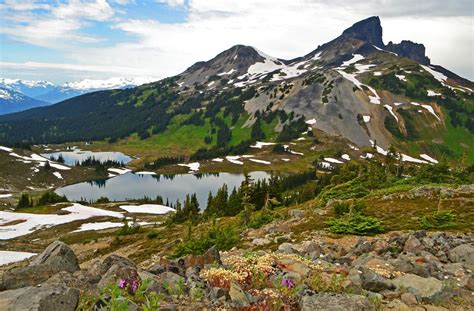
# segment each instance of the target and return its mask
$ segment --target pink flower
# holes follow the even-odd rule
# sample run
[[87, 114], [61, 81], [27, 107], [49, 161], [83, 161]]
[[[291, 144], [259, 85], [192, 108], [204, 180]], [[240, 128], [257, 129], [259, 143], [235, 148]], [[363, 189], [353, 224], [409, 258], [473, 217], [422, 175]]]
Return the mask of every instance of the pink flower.
[[282, 286], [286, 286], [289, 290], [290, 289], [294, 287], [294, 284], [292, 280], [288, 278], [283, 278], [281, 284]]
[[120, 279], [119, 284], [119, 288], [123, 289], [123, 287], [124, 289], [126, 285], [126, 281], [124, 279]]

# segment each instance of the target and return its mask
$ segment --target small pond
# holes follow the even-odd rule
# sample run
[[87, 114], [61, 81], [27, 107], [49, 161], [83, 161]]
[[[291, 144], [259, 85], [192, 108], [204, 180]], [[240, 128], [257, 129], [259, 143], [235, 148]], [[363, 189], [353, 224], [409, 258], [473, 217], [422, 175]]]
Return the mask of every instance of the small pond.
[[62, 156], [66, 165], [73, 166], [78, 162], [81, 162], [90, 158], [104, 162], [109, 160], [112, 161], [120, 162], [125, 164], [133, 160], [133, 158], [120, 152], [98, 152], [88, 151], [77, 149], [67, 151], [62, 151], [50, 153], [44, 153], [40, 155], [48, 159], [55, 158], [53, 159], [58, 159], [59, 156]]
[[[139, 199], [145, 196], [154, 199], [159, 195], [164, 199], [174, 203], [178, 198], [182, 203], [187, 193], [188, 194], [196, 193], [201, 209], [205, 208], [209, 192], [215, 194], [220, 187], [225, 183], [229, 189], [229, 195], [234, 187], [238, 187], [244, 179], [244, 175], [232, 173], [206, 174], [152, 175], [143, 175], [131, 173], [127, 173], [108, 179], [83, 182], [56, 189], [56, 193], [64, 195], [70, 200], [75, 200], [94, 201], [101, 197], [105, 197], [117, 201], [131, 199]], [[258, 171], [249, 173], [253, 180], [264, 179], [270, 178], [272, 174], [265, 172]]]

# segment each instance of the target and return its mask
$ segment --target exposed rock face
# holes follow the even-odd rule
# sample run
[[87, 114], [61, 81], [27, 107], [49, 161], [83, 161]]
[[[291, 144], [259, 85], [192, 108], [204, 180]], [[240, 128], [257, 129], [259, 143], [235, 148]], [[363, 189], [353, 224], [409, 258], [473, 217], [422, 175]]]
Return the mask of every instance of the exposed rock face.
[[375, 310], [374, 306], [372, 305], [366, 297], [359, 295], [350, 295], [332, 294], [325, 293], [321, 294], [317, 294], [312, 296], [303, 296], [300, 302], [300, 307], [302, 311], [313, 311], [317, 310], [334, 311], [370, 311]]
[[411, 274], [407, 274], [393, 280], [393, 282], [398, 288], [403, 287], [409, 292], [413, 294], [418, 298], [423, 301], [431, 302], [435, 302], [441, 299], [444, 295], [448, 295], [447, 289], [443, 285], [441, 281], [431, 277], [429, 278], [423, 278], [416, 275]]
[[27, 286], [32, 286], [45, 281], [57, 273], [62, 271], [73, 272], [79, 270], [79, 267], [76, 256], [69, 246], [57, 240], [50, 245], [27, 266], [18, 268], [8, 271], [3, 274], [2, 282], [0, 286], [0, 289], [14, 289]]
[[457, 262], [469, 265], [474, 268], [474, 247], [471, 245], [467, 244], [463, 244], [456, 247], [449, 252], [449, 257], [451, 261], [456, 262]]
[[380, 20], [378, 16], [374, 16], [358, 22], [343, 32], [343, 36], [345, 36], [361, 40], [374, 45], [380, 48], [384, 48], [384, 44], [382, 38], [382, 29]]
[[399, 56], [408, 58], [420, 63], [424, 65], [430, 65], [430, 60], [425, 54], [425, 47], [423, 44], [415, 43], [411, 41], [407, 40], [403, 40], [398, 44], [394, 44], [393, 42], [389, 42], [385, 48], [389, 51], [393, 52], [399, 55]]
[[56, 241], [51, 244], [39, 255], [30, 263], [30, 266], [35, 266], [44, 265], [49, 267], [53, 270], [58, 271], [64, 271], [73, 272], [79, 270], [79, 267], [76, 255], [74, 253], [70, 247], [64, 243], [60, 241]]
[[25, 287], [18, 289], [0, 292], [0, 310], [11, 311], [21, 310], [50, 311], [54, 310], [63, 311], [72, 311], [76, 309], [79, 299], [79, 290], [57, 285], [45, 285], [40, 287]]

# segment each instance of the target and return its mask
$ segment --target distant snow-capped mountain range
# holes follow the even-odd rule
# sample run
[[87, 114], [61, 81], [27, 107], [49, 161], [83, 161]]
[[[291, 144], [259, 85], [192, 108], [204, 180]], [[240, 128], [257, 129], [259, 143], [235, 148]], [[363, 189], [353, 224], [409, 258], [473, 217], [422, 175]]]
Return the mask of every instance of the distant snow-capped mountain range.
[[86, 79], [74, 82], [67, 82], [63, 84], [57, 84], [47, 81], [0, 78], [0, 114], [10, 113], [47, 105], [59, 102], [83, 94], [101, 90], [120, 89], [125, 89], [152, 82], [158, 79], [146, 77], [131, 78], [115, 77], [110, 79], [100, 80]]

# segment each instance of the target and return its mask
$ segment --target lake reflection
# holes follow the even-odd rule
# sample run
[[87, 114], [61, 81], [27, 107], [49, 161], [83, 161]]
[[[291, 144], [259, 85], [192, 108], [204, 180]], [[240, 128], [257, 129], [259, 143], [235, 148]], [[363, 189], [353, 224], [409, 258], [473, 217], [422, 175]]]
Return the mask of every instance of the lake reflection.
[[125, 164], [133, 160], [133, 158], [120, 152], [98, 152], [86, 151], [78, 149], [75, 149], [70, 151], [61, 151], [59, 152], [40, 154], [44, 157], [49, 159], [52, 157], [56, 160], [61, 154], [64, 159], [66, 165], [73, 166], [78, 162], [81, 162], [90, 158], [94, 158], [99, 161], [104, 162], [108, 160], [112, 160], [117, 162], [121, 162]]
[[[168, 175], [142, 175], [131, 173], [127, 173], [110, 179], [102, 180], [89, 181], [67, 186], [56, 190], [57, 194], [64, 195], [70, 200], [77, 200], [94, 201], [101, 197], [107, 197], [112, 200], [120, 201], [130, 199], [137, 199], [145, 197], [154, 198], [159, 195], [163, 197], [164, 201], [168, 200], [174, 203], [178, 198], [182, 202], [186, 194], [196, 193], [201, 208], [205, 208], [209, 191], [215, 194], [217, 190], [225, 183], [229, 187], [229, 194], [233, 187], [238, 187], [244, 179], [243, 174], [222, 173], [216, 174], [190, 174]], [[257, 171], [249, 173], [252, 179], [256, 180], [261, 179], [270, 178], [271, 174]]]

